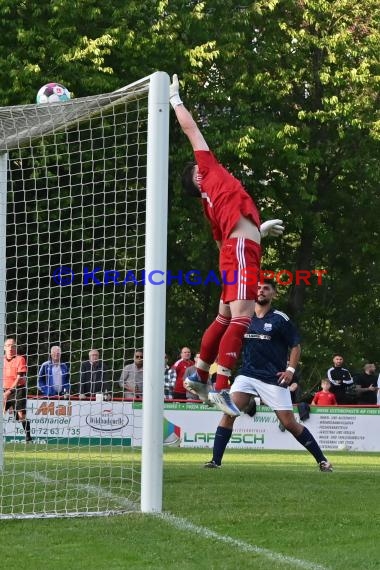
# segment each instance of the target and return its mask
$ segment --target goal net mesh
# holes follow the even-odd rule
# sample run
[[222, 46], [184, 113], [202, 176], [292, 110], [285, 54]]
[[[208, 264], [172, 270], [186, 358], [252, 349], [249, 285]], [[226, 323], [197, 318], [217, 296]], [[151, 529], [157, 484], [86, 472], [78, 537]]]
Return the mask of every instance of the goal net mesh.
[[143, 348], [144, 288], [142, 281], [144, 264], [146, 195], [148, 102], [149, 78], [115, 93], [71, 100], [63, 104], [28, 105], [0, 109], [0, 156], [6, 160], [7, 178], [6, 251], [6, 336], [17, 341], [17, 353], [25, 356], [27, 363], [27, 419], [30, 423], [31, 443], [25, 441], [27, 424], [20, 422], [19, 403], [9, 400], [3, 409], [3, 449], [1, 479], [0, 517], [68, 516], [106, 514], [136, 510], [140, 496], [141, 394], [138, 375], [122, 374], [125, 365], [134, 363], [135, 351]]

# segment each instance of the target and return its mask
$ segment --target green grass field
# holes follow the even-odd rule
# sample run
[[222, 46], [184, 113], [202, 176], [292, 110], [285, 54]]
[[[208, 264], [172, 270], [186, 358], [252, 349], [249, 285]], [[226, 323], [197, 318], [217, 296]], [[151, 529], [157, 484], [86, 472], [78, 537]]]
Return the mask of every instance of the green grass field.
[[[380, 454], [358, 454], [342, 453], [328, 454], [335, 467], [334, 473], [320, 473], [310, 455], [302, 452], [273, 452], [228, 450], [223, 468], [219, 470], [204, 470], [201, 466], [210, 456], [209, 449], [187, 450], [168, 448], [165, 452], [164, 481], [164, 514], [155, 516], [136, 513], [108, 517], [31, 520], [2, 520], [0, 538], [2, 567], [8, 570], [24, 567], [28, 569], [95, 569], [183, 568], [221, 569], [252, 568], [263, 570], [290, 569], [320, 570], [325, 569], [347, 570], [380, 568], [378, 540], [380, 524], [379, 490], [380, 486]], [[116, 457], [118, 466], [112, 469], [109, 460], [110, 449], [102, 453], [92, 452], [91, 486], [81, 484], [77, 476], [85, 477], [89, 451], [83, 452], [76, 450], [74, 472], [71, 464], [74, 457], [65, 450], [54, 467], [62, 484], [55, 497], [55, 506], [67, 500], [78, 507], [89, 497], [93, 501], [95, 487], [101, 485], [105, 495], [115, 507], [136, 498], [137, 482], [131, 494], [129, 480], [123, 481], [123, 461], [126, 465], [125, 475], [130, 476], [130, 452]], [[25, 470], [37, 468], [32, 449], [20, 445], [17, 450]], [[41, 500], [51, 484], [42, 477], [33, 481], [35, 495]], [[39, 452], [40, 465], [51, 468], [48, 450]], [[30, 486], [29, 479], [14, 471], [21, 490], [22, 480], [26, 489]], [[138, 476], [138, 453], [134, 453], [136, 462], [134, 478]], [[110, 493], [110, 478], [114, 484]]]

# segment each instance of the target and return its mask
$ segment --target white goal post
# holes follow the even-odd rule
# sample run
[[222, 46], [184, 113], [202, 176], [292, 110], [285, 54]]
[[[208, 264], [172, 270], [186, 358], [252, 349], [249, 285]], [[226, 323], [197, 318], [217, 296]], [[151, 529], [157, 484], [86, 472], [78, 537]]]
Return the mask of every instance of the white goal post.
[[[0, 359], [1, 436], [0, 457], [0, 519], [106, 515], [132, 511], [161, 512], [162, 500], [165, 326], [166, 320], [166, 287], [148, 277], [156, 272], [166, 273], [167, 239], [169, 124], [169, 75], [157, 72], [113, 93], [72, 99], [68, 102], [0, 108], [0, 327], [4, 341], [11, 338], [20, 356], [27, 360], [26, 393], [19, 388], [5, 391], [3, 373], [15, 366], [15, 356]], [[125, 367], [133, 364], [135, 352], [144, 350], [142, 387], [137, 373]]]

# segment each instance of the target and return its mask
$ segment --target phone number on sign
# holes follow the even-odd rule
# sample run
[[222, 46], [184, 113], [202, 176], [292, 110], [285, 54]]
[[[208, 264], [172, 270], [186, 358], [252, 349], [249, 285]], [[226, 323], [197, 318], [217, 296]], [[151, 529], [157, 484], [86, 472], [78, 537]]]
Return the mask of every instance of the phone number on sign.
[[[80, 436], [80, 428], [58, 427], [49, 428], [37, 427], [31, 427], [31, 435], [34, 436]], [[15, 429], [16, 435], [24, 435], [23, 429], [17, 428]]]

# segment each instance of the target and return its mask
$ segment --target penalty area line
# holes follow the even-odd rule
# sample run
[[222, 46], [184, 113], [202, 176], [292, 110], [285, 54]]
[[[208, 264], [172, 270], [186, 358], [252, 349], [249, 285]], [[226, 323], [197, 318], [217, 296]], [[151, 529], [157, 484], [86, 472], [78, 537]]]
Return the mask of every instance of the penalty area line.
[[[145, 513], [145, 516], [150, 516], [161, 519], [163, 521], [181, 531], [190, 531], [204, 538], [213, 540], [227, 544], [239, 549], [244, 552], [256, 554], [266, 559], [299, 568], [302, 570], [329, 570], [328, 567], [290, 556], [281, 554], [259, 546], [250, 544], [241, 540], [224, 535], [219, 534], [206, 527], [196, 525], [184, 518], [176, 516], [167, 512], [162, 513]], [[117, 502], [121, 506], [129, 508], [133, 512], [139, 512], [137, 505], [127, 499], [117, 496], [109, 490], [96, 485], [88, 484], [73, 483], [68, 486], [74, 488], [80, 491]], [[57, 483], [57, 481], [53, 480], [38, 472], [34, 472], [31, 476], [37, 481], [46, 484]]]
[[254, 553], [269, 560], [285, 564], [289, 564], [293, 567], [301, 568], [303, 570], [329, 570], [328, 567], [317, 564], [290, 556], [277, 553], [268, 549], [247, 543], [241, 540], [217, 533], [205, 527], [196, 525], [185, 519], [174, 515], [170, 513], [152, 513], [152, 515], [164, 521], [173, 526], [178, 530], [187, 531], [200, 535], [204, 538], [219, 541], [237, 548], [248, 553]]

